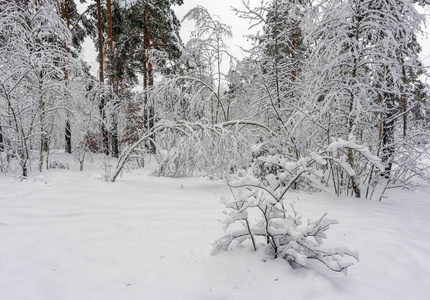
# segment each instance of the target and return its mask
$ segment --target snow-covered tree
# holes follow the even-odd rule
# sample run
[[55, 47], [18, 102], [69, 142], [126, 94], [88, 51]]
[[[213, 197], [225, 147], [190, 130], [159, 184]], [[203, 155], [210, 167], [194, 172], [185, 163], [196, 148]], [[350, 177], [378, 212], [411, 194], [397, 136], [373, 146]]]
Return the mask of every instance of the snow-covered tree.
[[50, 1], [23, 2], [7, 1], [1, 3], [0, 11], [2, 39], [0, 46], [2, 71], [0, 82], [2, 118], [2, 128], [8, 128], [5, 137], [7, 141], [4, 143], [12, 154], [17, 158], [23, 173], [26, 177], [30, 162], [33, 158], [32, 153], [35, 144], [38, 144], [39, 162], [39, 170], [42, 171], [43, 159], [43, 152], [48, 149], [50, 127], [55, 126], [57, 117], [64, 118], [65, 111], [60, 108], [67, 105], [64, 98], [69, 95], [64, 80], [64, 70], [78, 65], [67, 53], [63, 46], [63, 41], [71, 41], [71, 35], [66, 25], [58, 14], [55, 5]]
[[225, 73], [222, 72], [221, 65], [224, 58], [229, 57], [228, 50], [226, 43], [226, 39], [232, 37], [232, 32], [231, 27], [221, 22], [214, 16], [209, 13], [205, 7], [197, 6], [189, 11], [184, 17], [184, 20], [190, 20], [195, 22], [196, 28], [193, 32], [193, 38], [187, 43], [187, 49], [198, 60], [194, 62], [196, 65], [196, 72], [195, 77], [205, 82], [211, 89], [207, 100], [210, 110], [210, 114], [206, 116], [210, 119], [212, 124], [217, 124], [221, 119], [228, 122], [228, 117], [227, 113], [229, 104], [226, 100], [222, 99], [222, 88], [225, 78]]
[[[253, 116], [272, 127], [279, 134], [278, 145], [279, 151], [285, 151], [298, 158], [305, 153], [305, 142], [301, 143], [303, 131], [302, 116], [297, 114], [303, 105], [301, 101], [305, 101], [302, 96], [304, 89], [306, 85], [302, 78], [302, 72], [306, 47], [302, 30], [303, 19], [309, 5], [308, 1], [286, 1], [272, 0], [274, 1], [261, 2], [260, 6], [255, 7], [251, 6], [249, 1], [244, 3], [244, 8], [234, 9], [240, 17], [250, 20], [252, 27], [261, 26], [263, 31], [247, 36], [254, 42], [252, 47], [249, 51], [249, 57], [242, 62], [242, 72], [251, 71], [252, 77], [246, 80], [250, 83], [246, 89], [252, 90], [253, 99], [250, 108], [254, 110]], [[245, 98], [241, 101], [246, 103], [247, 93], [239, 97]], [[245, 62], [248, 66], [244, 67]]]
[[[314, 142], [316, 146], [331, 143], [332, 137], [355, 138], [361, 144], [368, 145], [373, 152], [381, 157], [386, 164], [385, 176], [389, 177], [396, 154], [396, 149], [401, 143], [395, 139], [397, 128], [401, 128], [400, 122], [401, 116], [409, 113], [399, 101], [404, 101], [412, 95], [410, 86], [412, 77], [406, 74], [418, 74], [423, 71], [418, 59], [419, 46], [416, 41], [416, 35], [422, 26], [423, 18], [417, 11], [412, 1], [397, 1], [330, 0], [322, 1], [309, 12], [306, 33], [310, 53], [306, 66], [306, 81], [309, 87], [305, 95], [307, 111], [315, 112], [313, 131], [318, 133], [319, 139]], [[350, 149], [347, 153], [349, 163], [356, 173], [343, 182], [348, 182], [356, 197], [361, 197], [360, 180], [366, 177], [369, 183], [373, 175], [373, 169], [369, 170], [365, 167], [365, 163]]]

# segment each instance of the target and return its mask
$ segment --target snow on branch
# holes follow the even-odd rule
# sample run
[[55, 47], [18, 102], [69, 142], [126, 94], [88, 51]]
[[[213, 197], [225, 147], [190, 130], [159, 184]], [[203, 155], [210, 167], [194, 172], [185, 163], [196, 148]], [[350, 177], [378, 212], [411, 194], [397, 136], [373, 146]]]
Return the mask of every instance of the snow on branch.
[[[384, 170], [385, 166], [381, 163], [381, 159], [377, 156], [373, 155], [370, 151], [368, 147], [361, 145], [356, 144], [354, 140], [355, 139], [353, 139], [346, 141], [341, 138], [337, 139], [339, 140], [333, 142], [326, 148], [327, 152], [332, 153], [334, 153], [343, 148], [350, 149], [351, 149], [359, 153], [363, 156], [371, 163], [381, 170]], [[348, 171], [349, 168], [347, 166], [343, 165], [348, 173], [349, 173], [354, 170]], [[330, 159], [330, 157], [329, 157], [325, 157], [323, 158]]]
[[213, 254], [238, 247], [250, 246], [255, 250], [262, 247], [269, 256], [276, 258], [284, 258], [293, 268], [304, 267], [309, 267], [308, 262], [312, 260], [319, 261], [332, 271], [347, 274], [347, 270], [358, 258], [358, 253], [345, 249], [324, 249], [322, 245], [327, 236], [326, 232], [330, 229], [332, 225], [338, 224], [337, 220], [327, 218], [327, 213], [323, 214], [319, 219], [303, 222], [302, 217], [298, 215], [293, 204], [289, 204], [290, 208], [286, 209], [286, 193], [293, 184], [307, 171], [309, 166], [317, 161], [324, 162], [314, 154], [315, 159], [309, 158], [294, 164], [281, 164], [277, 174], [270, 174], [259, 179], [249, 175], [235, 176], [229, 186], [238, 192], [232, 192], [232, 197], [220, 200], [227, 209], [224, 213], [226, 217], [221, 221], [224, 226], [225, 235], [215, 241], [212, 252]]
[[[238, 120], [215, 124], [208, 124], [201, 122], [189, 122], [183, 121], [175, 122], [167, 120], [160, 120], [153, 128], [148, 131], [137, 141], [122, 152], [120, 156], [116, 167], [110, 179], [113, 183], [120, 173], [130, 157], [133, 151], [140, 147], [146, 141], [152, 139], [157, 135], [165, 134], [169, 133], [176, 134], [174, 138], [173, 157], [166, 157], [154, 175], [163, 176], [186, 176], [193, 172], [198, 166], [192, 164], [197, 164], [200, 158], [210, 166], [224, 169], [235, 167], [231, 164], [238, 162], [237, 158], [247, 159], [251, 157], [250, 153], [247, 154], [246, 149], [239, 151], [240, 143], [247, 141], [238, 136], [238, 131], [245, 126], [251, 126], [263, 129], [272, 135], [272, 131], [268, 127], [260, 123], [247, 120]], [[185, 163], [186, 170], [180, 170]], [[185, 157], [181, 158], [179, 157], [185, 153]], [[202, 169], [206, 166], [199, 165]], [[236, 127], [236, 131], [231, 129]]]

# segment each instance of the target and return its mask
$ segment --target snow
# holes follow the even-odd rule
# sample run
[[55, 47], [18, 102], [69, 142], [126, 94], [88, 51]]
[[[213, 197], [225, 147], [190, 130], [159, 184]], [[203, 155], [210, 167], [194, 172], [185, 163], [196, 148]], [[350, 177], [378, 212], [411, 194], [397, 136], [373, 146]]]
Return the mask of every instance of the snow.
[[212, 243], [223, 234], [222, 225], [216, 220], [224, 217], [220, 198], [231, 193], [223, 181], [210, 181], [203, 178], [161, 178], [148, 176], [154, 168], [154, 161], [146, 162], [147, 168], [135, 170], [112, 183], [103, 182], [99, 157], [93, 165], [86, 164], [82, 173], [72, 156], [62, 153], [53, 155], [51, 159], [70, 164], [70, 169], [52, 169], [41, 174], [34, 171], [30, 174], [30, 179], [22, 181], [10, 174], [0, 176], [0, 299], [256, 299], [428, 299], [430, 292], [430, 193], [426, 191], [409, 192], [398, 190], [390, 191], [389, 198], [381, 202], [322, 194], [286, 193], [299, 214], [314, 219], [326, 213], [340, 222], [327, 232], [328, 239], [324, 244], [331, 247], [346, 247], [360, 253], [360, 261], [348, 269], [348, 276], [331, 272], [316, 262], [308, 262], [309, 269], [293, 270], [284, 259], [266, 260], [263, 253], [242, 249], [211, 255]]

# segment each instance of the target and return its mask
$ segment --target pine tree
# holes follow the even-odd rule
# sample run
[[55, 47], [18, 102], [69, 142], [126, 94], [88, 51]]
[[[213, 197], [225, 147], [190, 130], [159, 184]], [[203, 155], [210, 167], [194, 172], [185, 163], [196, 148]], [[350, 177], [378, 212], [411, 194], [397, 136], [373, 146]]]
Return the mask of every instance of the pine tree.
[[[98, 51], [99, 73], [99, 82], [102, 87], [104, 83], [104, 61], [103, 38], [103, 21], [101, 0], [97, 0], [97, 39]], [[108, 132], [106, 124], [106, 109], [105, 111], [106, 103], [106, 98], [103, 92], [100, 96], [99, 105], [99, 109], [101, 120], [101, 133], [102, 139], [103, 151], [105, 155], [109, 155], [109, 145]]]
[[[184, 2], [181, 0], [165, 0], [161, 1], [147, 0], [140, 0], [134, 2], [129, 5], [119, 3], [118, 8], [122, 11], [124, 23], [117, 26], [117, 42], [119, 46], [119, 55], [117, 56], [123, 64], [119, 70], [119, 77], [125, 78], [125, 74], [133, 81], [136, 71], [143, 75], [143, 82], [144, 94], [143, 98], [144, 130], [148, 130], [153, 127], [155, 120], [155, 107], [150, 93], [154, 85], [154, 72], [165, 74], [171, 71], [165, 68], [169, 61], [176, 59], [180, 56], [182, 44], [179, 35], [180, 24], [172, 9], [172, 5], [180, 5]], [[150, 147], [151, 151], [155, 151], [155, 146], [151, 143]]]

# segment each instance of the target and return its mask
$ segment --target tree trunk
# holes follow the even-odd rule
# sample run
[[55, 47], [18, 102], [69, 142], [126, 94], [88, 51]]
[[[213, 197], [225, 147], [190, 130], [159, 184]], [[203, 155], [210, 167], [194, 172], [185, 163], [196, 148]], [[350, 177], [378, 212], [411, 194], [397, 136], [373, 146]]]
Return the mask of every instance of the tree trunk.
[[[109, 66], [110, 74], [109, 74], [111, 89], [111, 101], [114, 101], [115, 79], [114, 66], [114, 61], [113, 63], [114, 57], [113, 41], [112, 24], [112, 9], [111, 0], [106, 0], [107, 16], [107, 40], [109, 52], [108, 54], [109, 58]], [[112, 141], [112, 156], [117, 158], [119, 154], [118, 137], [118, 132], [117, 117], [114, 109], [112, 119], [112, 137], [111, 135]]]
[[[67, 110], [66, 114], [65, 135], [65, 152], [67, 153], [71, 153], [72, 146], [71, 145], [71, 127], [69, 115], [69, 113]], [[70, 1], [71, 0], [67, 0], [63, 2], [65, 3], [61, 3], [62, 18], [66, 21], [67, 25], [67, 28], [70, 29], [70, 20], [69, 11], [68, 13]], [[68, 77], [68, 73], [65, 65], [64, 67], [64, 78], [66, 87], [67, 87]], [[68, 51], [68, 47], [66, 42], [64, 42], [63, 45], [66, 54]], [[67, 96], [66, 93], [65, 91], [65, 96]]]
[[407, 131], [407, 112], [406, 114], [407, 108], [407, 98], [406, 89], [407, 81], [405, 64], [404, 59], [402, 54], [401, 60], [402, 68], [403, 92], [402, 97], [403, 121], [403, 136], [406, 137]]
[[[352, 116], [354, 105], [354, 94], [355, 93], [351, 92], [350, 103], [349, 102], [348, 131], [349, 135], [352, 133], [354, 125], [353, 121]], [[356, 198], [361, 198], [361, 191], [355, 175], [350, 176], [351, 181], [351, 185], [354, 192]], [[358, 50], [359, 52], [358, 45], [360, 36], [359, 32], [360, 26], [360, 20], [359, 16], [356, 16], [355, 37], [355, 41], [356, 45], [355, 47], [358, 54]], [[353, 57], [353, 63], [352, 78], [356, 79], [357, 75], [358, 63], [357, 57]], [[352, 169], [354, 169], [354, 157], [353, 152], [350, 147], [348, 150], [348, 157], [349, 163]], [[359, 5], [357, 9], [359, 11]], [[360, 5], [360, 2], [357, 3]], [[351, 90], [352, 92], [352, 87]]]
[[1, 124], [0, 127], [0, 152], [3, 152], [4, 150], [3, 138], [3, 134]]
[[65, 131], [65, 143], [66, 141], [65, 147], [65, 151], [66, 153], [70, 153], [72, 152], [71, 141], [71, 125], [69, 119], [66, 120]]
[[[384, 176], [389, 179], [392, 166], [391, 159], [395, 151], [394, 146], [394, 132], [395, 120], [394, 116], [395, 112], [395, 96], [393, 93], [385, 92], [383, 101], [383, 111], [382, 134], [382, 162], [386, 163], [387, 165], [385, 169]], [[392, 77], [389, 70], [387, 72], [387, 79], [388, 89], [394, 85]]]
[[[102, 23], [101, 0], [97, 0], [97, 6], [98, 36], [98, 40], [99, 62], [99, 81], [102, 85], [104, 82], [104, 71], [103, 40]], [[100, 99], [99, 105], [99, 109], [101, 120], [101, 132], [102, 136], [103, 152], [105, 155], [109, 155], [109, 146], [108, 131], [105, 122], [106, 118], [105, 107], [106, 103], [106, 99], [103, 94]]]
[[45, 113], [44, 109], [43, 88], [43, 71], [40, 71], [39, 78], [39, 91], [40, 97], [39, 101], [40, 111], [40, 138], [39, 159], [39, 172], [42, 172], [43, 166], [43, 156], [45, 137], [46, 139], [44, 124], [44, 115]]
[[[154, 124], [154, 109], [153, 105], [149, 101], [149, 90], [153, 85], [153, 68], [151, 63], [149, 60], [149, 53], [151, 49], [151, 42], [150, 38], [148, 22], [149, 22], [148, 17], [149, 12], [148, 5], [144, 5], [143, 22], [144, 47], [143, 60], [143, 78], [145, 98], [144, 108], [144, 127], [146, 132], [153, 128]], [[155, 144], [151, 141], [149, 141], [148, 147], [151, 153], [155, 153]]]
[[116, 112], [114, 112], [112, 118], [112, 157], [114, 157], [118, 158], [119, 157], [119, 153], [118, 134], [118, 125], [117, 116]]

